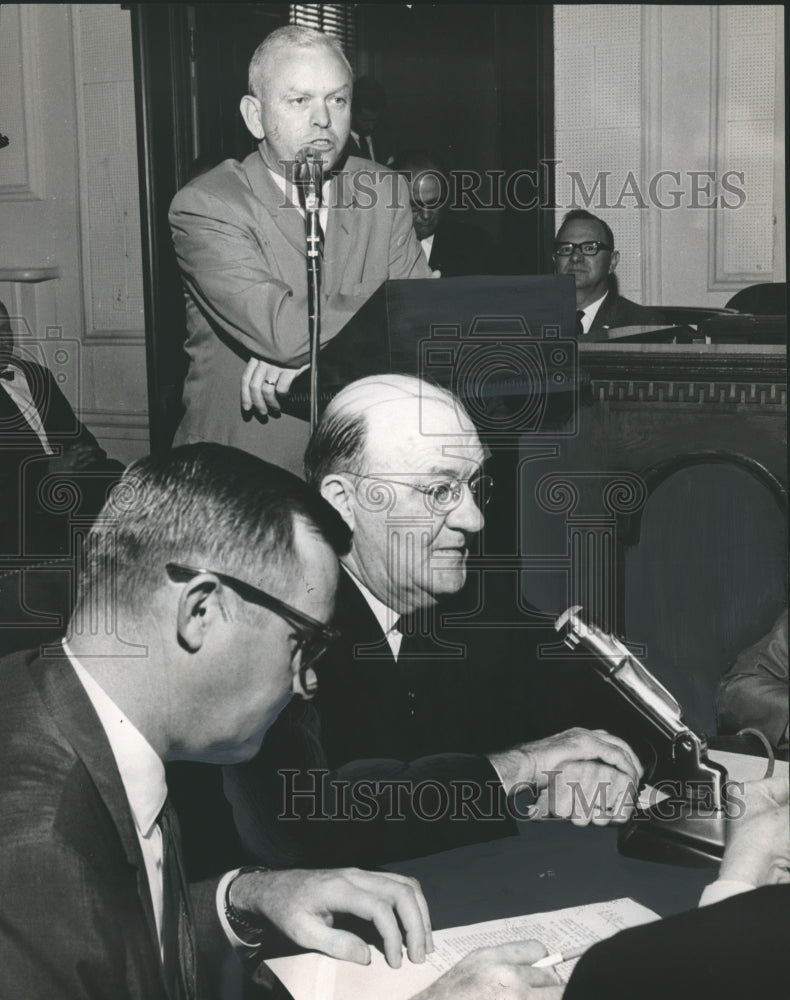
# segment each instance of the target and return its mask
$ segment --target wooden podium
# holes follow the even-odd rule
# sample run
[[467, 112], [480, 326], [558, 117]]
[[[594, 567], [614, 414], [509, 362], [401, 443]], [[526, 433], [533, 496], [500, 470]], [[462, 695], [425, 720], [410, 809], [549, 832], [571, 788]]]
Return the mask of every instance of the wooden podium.
[[[484, 424], [493, 405], [505, 398], [511, 401], [508, 433], [527, 432], [546, 412], [544, 397], [549, 394], [564, 395], [575, 392], [578, 380], [577, 345], [575, 339], [575, 290], [570, 276], [483, 276], [445, 279], [385, 281], [336, 336], [320, 350], [320, 411], [342, 387], [364, 376], [393, 372], [411, 374], [434, 381], [455, 392], [467, 404], [473, 418], [481, 417]], [[296, 378], [289, 393], [282, 401], [283, 411], [307, 420], [309, 412], [309, 371]]]

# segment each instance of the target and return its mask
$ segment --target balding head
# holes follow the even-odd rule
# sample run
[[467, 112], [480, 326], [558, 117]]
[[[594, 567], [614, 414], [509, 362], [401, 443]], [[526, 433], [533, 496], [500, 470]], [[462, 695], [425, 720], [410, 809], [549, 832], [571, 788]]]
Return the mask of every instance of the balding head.
[[366, 463], [366, 449], [371, 439], [375, 440], [382, 432], [386, 435], [387, 424], [393, 419], [393, 409], [400, 411], [410, 423], [427, 434], [435, 434], [437, 417], [449, 410], [454, 414], [458, 430], [476, 444], [478, 440], [474, 425], [462, 403], [448, 390], [410, 375], [388, 374], [365, 377], [350, 384], [334, 397], [324, 412], [305, 454], [305, 472], [308, 482], [318, 489], [325, 474], [345, 468], [360, 474]]
[[480, 473], [484, 455], [476, 430], [466, 410], [450, 391], [408, 375], [381, 375], [358, 380], [339, 393], [326, 410], [309, 445], [304, 462], [308, 479], [342, 516], [352, 531], [352, 547], [343, 564], [380, 600], [399, 613], [434, 603], [439, 595], [457, 592], [465, 581], [468, 540], [481, 530], [483, 524]]
[[418, 239], [422, 240], [435, 233], [439, 225], [442, 212], [449, 200], [449, 188], [447, 178], [436, 157], [425, 149], [410, 149], [402, 152], [393, 160], [392, 168], [404, 175], [409, 187], [409, 195], [414, 227]]

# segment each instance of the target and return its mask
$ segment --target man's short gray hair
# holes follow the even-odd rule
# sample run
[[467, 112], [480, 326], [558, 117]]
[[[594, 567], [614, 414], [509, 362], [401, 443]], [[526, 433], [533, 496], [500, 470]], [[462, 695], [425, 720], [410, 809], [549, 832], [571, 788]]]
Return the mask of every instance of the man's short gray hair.
[[296, 25], [289, 25], [277, 29], [271, 33], [258, 45], [250, 61], [248, 73], [248, 86], [250, 94], [261, 99], [265, 89], [265, 79], [269, 64], [277, 53], [285, 48], [309, 48], [324, 47], [333, 51], [347, 68], [350, 78], [353, 79], [353, 71], [339, 41], [333, 36], [312, 28]]

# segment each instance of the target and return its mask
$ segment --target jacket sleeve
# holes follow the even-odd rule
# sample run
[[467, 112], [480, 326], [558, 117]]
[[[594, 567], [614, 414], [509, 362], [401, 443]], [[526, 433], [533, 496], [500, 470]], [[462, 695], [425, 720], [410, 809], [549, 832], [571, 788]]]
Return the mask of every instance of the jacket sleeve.
[[492, 765], [485, 757], [468, 754], [440, 754], [414, 760], [374, 759], [353, 761], [332, 771], [325, 768], [270, 768], [263, 757], [225, 770], [225, 792], [233, 807], [236, 825], [246, 851], [271, 867], [303, 866], [371, 866], [516, 834], [517, 826], [509, 812], [505, 792]]
[[788, 704], [788, 613], [786, 609], [780, 616], [769, 633], [751, 647], [740, 654], [731, 668], [723, 677], [718, 691], [717, 704], [720, 728], [725, 732], [734, 732], [742, 728], [751, 727], [761, 730], [774, 746], [787, 745], [790, 708]]

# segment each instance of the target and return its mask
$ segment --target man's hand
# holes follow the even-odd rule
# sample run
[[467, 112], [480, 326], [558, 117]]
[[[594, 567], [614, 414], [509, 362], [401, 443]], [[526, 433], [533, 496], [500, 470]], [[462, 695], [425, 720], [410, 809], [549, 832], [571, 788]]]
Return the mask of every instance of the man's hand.
[[532, 818], [558, 817], [569, 818], [576, 825], [620, 823], [626, 821], [633, 812], [637, 789], [644, 771], [638, 759], [626, 742], [602, 730], [591, 731], [575, 728], [553, 736], [488, 756], [500, 776], [508, 795], [518, 791], [520, 785], [530, 785], [539, 791], [538, 800], [532, 808]]
[[365, 964], [370, 962], [370, 948], [353, 933], [333, 929], [334, 914], [346, 913], [372, 921], [382, 938], [384, 954], [389, 965], [395, 969], [401, 966], [404, 933], [408, 957], [413, 962], [424, 962], [426, 953], [433, 950], [430, 920], [427, 904], [417, 881], [397, 874], [368, 872], [353, 868], [333, 870], [294, 870], [253, 872], [238, 876], [232, 887], [232, 904], [255, 917], [262, 915], [301, 947], [322, 952], [334, 958]]
[[296, 376], [307, 369], [308, 364], [297, 369], [283, 368], [256, 358], [251, 358], [246, 367], [241, 379], [241, 406], [245, 413], [255, 409], [261, 416], [280, 413], [280, 407], [276, 394], [287, 395]]
[[781, 774], [761, 781], [749, 782], [744, 785], [744, 810], [742, 816], [728, 820], [725, 850], [719, 873], [719, 879], [741, 881], [757, 887], [767, 885], [790, 882], [790, 818], [788, 814], [789, 785], [787, 775]]
[[479, 949], [467, 955], [430, 987], [411, 1000], [560, 1000], [564, 989], [553, 969], [532, 969], [532, 964], [547, 954], [545, 947], [537, 941], [515, 941], [507, 944]]
[[64, 449], [61, 454], [49, 456], [47, 465], [48, 473], [53, 474], [86, 469], [103, 458], [103, 451], [90, 444], [81, 443]]

